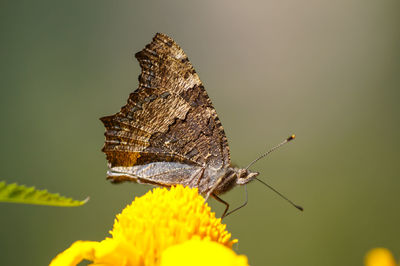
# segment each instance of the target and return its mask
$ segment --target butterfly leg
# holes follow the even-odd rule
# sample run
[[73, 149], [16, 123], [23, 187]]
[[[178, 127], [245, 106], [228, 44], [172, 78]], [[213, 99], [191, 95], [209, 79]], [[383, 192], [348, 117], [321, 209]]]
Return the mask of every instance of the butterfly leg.
[[199, 171], [194, 174], [193, 175], [190, 179], [189, 182], [188, 186], [191, 187], [199, 187], [200, 185], [200, 181], [204, 174], [205, 168], [201, 168]]
[[213, 193], [214, 191], [223, 180], [223, 176], [222, 176], [211, 186], [213, 187], [209, 188], [205, 198], [205, 201], [207, 201], [210, 195], [215, 194]]
[[226, 206], [226, 207], [221, 217], [222, 220], [225, 216], [229, 208], [229, 203], [228, 203], [220, 198], [215, 194], [213, 192], [212, 197], [215, 199]]
[[226, 205], [226, 208], [221, 218], [223, 218], [231, 214], [247, 205], [248, 201], [247, 184], [245, 184], [245, 202], [241, 205], [233, 210], [227, 213], [227, 212], [229, 208], [229, 204], [223, 200], [213, 193], [212, 196], [218, 201]]

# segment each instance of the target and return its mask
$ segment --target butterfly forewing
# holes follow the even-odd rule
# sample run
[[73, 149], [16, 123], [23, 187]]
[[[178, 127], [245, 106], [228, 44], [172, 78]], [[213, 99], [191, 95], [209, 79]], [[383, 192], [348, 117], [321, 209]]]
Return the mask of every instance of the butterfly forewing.
[[194, 176], [204, 175], [206, 169], [216, 170], [230, 166], [230, 159], [228, 143], [224, 131], [210, 100], [199, 78], [182, 49], [168, 36], [158, 33], [144, 49], [135, 55], [139, 62], [142, 70], [139, 79], [139, 88], [130, 95], [127, 103], [117, 114], [100, 118], [106, 128], [106, 140], [103, 149], [109, 162], [109, 177], [115, 181], [131, 180], [134, 176], [133, 181], [165, 185], [182, 184], [187, 185], [192, 183]]

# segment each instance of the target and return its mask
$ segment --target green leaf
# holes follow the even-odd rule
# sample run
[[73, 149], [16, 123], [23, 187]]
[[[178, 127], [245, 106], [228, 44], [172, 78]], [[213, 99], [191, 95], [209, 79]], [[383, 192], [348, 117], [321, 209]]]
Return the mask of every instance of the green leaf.
[[15, 183], [11, 184], [7, 184], [3, 180], [0, 183], [0, 202], [22, 203], [27, 204], [46, 205], [50, 206], [71, 207], [76, 206], [80, 206], [86, 203], [89, 197], [82, 201], [74, 200], [74, 199], [61, 196], [57, 193], [50, 193], [46, 190], [39, 190], [34, 187], [27, 187], [22, 185], [18, 185]]

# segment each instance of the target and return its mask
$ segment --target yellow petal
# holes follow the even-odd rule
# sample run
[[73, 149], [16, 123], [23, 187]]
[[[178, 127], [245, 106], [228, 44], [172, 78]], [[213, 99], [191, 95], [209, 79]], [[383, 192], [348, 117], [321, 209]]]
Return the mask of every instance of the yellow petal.
[[194, 238], [181, 244], [175, 245], [170, 247], [163, 252], [161, 258], [161, 266], [185, 266], [189, 265], [194, 266], [205, 266], [203, 265], [212, 266], [248, 266], [248, 261], [246, 256], [242, 255], [238, 255], [231, 249], [218, 243], [207, 240], [202, 240], [198, 238]]
[[94, 260], [94, 253], [96, 248], [99, 244], [98, 242], [88, 241], [76, 241], [66, 250], [58, 255], [51, 261], [50, 266], [75, 266], [84, 259], [89, 260]]
[[389, 250], [384, 248], [375, 248], [368, 252], [365, 258], [365, 265], [368, 266], [396, 266], [395, 260], [394, 260], [393, 256]]

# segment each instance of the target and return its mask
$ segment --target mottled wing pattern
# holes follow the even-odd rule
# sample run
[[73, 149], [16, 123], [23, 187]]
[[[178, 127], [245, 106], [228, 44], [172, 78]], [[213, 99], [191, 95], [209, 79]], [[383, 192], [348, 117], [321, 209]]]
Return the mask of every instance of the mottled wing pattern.
[[[230, 165], [229, 149], [225, 133], [209, 98], [199, 78], [182, 49], [168, 36], [158, 33], [146, 47], [135, 55], [140, 64], [142, 71], [139, 77], [139, 88], [129, 95], [128, 103], [117, 114], [100, 118], [106, 128], [105, 134], [106, 138], [103, 150], [107, 157], [111, 169], [124, 169], [135, 166], [134, 174], [144, 178], [149, 178], [149, 170], [141, 176], [145, 165], [153, 165], [163, 166], [165, 170], [158, 171], [158, 175], [168, 172], [174, 173], [173, 165], [178, 166], [178, 171], [191, 166], [195, 169], [209, 167], [213, 169], [221, 169]], [[115, 181], [120, 181], [116, 176], [108, 175]]]

